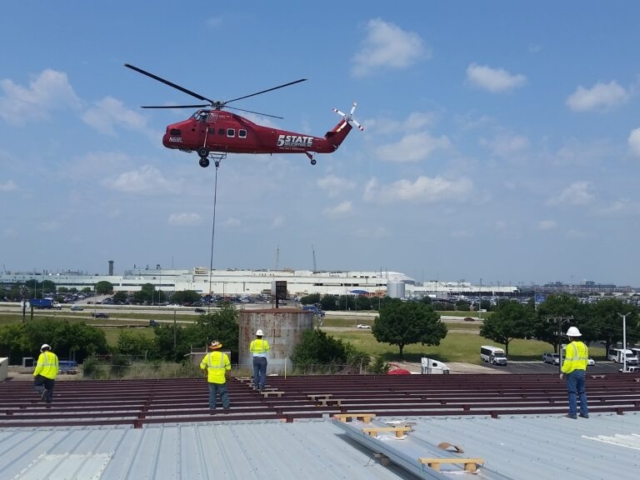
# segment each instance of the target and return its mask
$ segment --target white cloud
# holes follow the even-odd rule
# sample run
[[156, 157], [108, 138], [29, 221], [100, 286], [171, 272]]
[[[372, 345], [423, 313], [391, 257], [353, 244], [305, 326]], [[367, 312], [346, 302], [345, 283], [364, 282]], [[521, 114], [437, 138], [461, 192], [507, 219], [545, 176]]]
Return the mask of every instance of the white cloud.
[[179, 213], [175, 214], [172, 214], [169, 216], [168, 223], [175, 226], [193, 226], [200, 225], [202, 220], [201, 216], [196, 213]]
[[589, 191], [591, 188], [589, 182], [581, 181], [579, 182], [575, 182], [564, 190], [558, 195], [549, 199], [547, 202], [548, 205], [566, 205], [579, 206], [586, 205], [592, 202], [596, 197]]
[[273, 220], [271, 224], [271, 228], [273, 229], [277, 229], [285, 225], [285, 219], [283, 216], [277, 215]]
[[352, 214], [354, 209], [351, 201], [345, 201], [340, 203], [334, 207], [325, 209], [323, 212], [324, 215], [331, 218], [337, 218], [344, 217], [348, 216]]
[[472, 233], [466, 230], [462, 229], [455, 229], [457, 230], [452, 230], [449, 235], [453, 238], [469, 238], [473, 236]]
[[640, 128], [638, 128], [633, 130], [630, 134], [628, 138], [628, 143], [631, 150], [635, 155], [640, 156]]
[[390, 237], [391, 233], [383, 226], [378, 226], [371, 228], [360, 228], [356, 230], [355, 234], [357, 237], [370, 238], [381, 238]]
[[586, 89], [582, 86], [578, 86], [576, 91], [567, 99], [566, 103], [572, 110], [577, 111], [604, 110], [612, 108], [626, 103], [630, 98], [630, 93], [614, 81], [608, 84], [598, 83], [590, 89]]
[[81, 108], [81, 102], [70, 85], [66, 74], [58, 71], [47, 69], [40, 73], [30, 82], [28, 87], [21, 86], [8, 79], [0, 80], [0, 88], [5, 92], [0, 98], [0, 115], [6, 122], [16, 125], [23, 125], [29, 121], [47, 119], [50, 111], [58, 109], [77, 109]]
[[480, 143], [490, 149], [494, 155], [504, 158], [508, 158], [527, 149], [530, 144], [528, 139], [526, 136], [514, 134], [515, 135], [501, 135], [490, 141], [482, 139]]
[[497, 231], [505, 231], [508, 229], [508, 225], [506, 221], [501, 220], [497, 220], [499, 221], [496, 221], [494, 226]]
[[553, 229], [557, 227], [557, 222], [552, 220], [543, 220], [539, 222], [537, 226], [538, 230], [549, 230]]
[[603, 217], [612, 216], [625, 213], [626, 212], [633, 208], [629, 200], [625, 199], [623, 200], [619, 200], [614, 202], [609, 205], [601, 206], [594, 211], [595, 214]]
[[446, 200], [465, 200], [471, 193], [473, 189], [473, 183], [467, 177], [456, 180], [449, 180], [439, 177], [430, 178], [425, 176], [420, 176], [414, 181], [403, 179], [388, 185], [379, 185], [377, 179], [373, 178], [367, 184], [363, 197], [366, 201], [384, 204], [388, 204], [396, 202], [431, 203]]
[[116, 135], [116, 131], [114, 127], [118, 127], [136, 131], [141, 131], [146, 133], [150, 136], [155, 135], [147, 127], [147, 121], [144, 116], [132, 110], [126, 108], [121, 101], [111, 97], [107, 97], [95, 103], [95, 106], [87, 110], [82, 117], [85, 122], [97, 130], [101, 133], [114, 136]]
[[240, 226], [242, 222], [238, 219], [234, 218], [229, 218], [222, 223], [222, 226], [229, 228], [236, 228]]
[[59, 222], [52, 220], [48, 220], [50, 221], [45, 221], [38, 225], [38, 230], [46, 232], [49, 232], [58, 230], [61, 228], [61, 224]]
[[399, 142], [383, 145], [376, 148], [376, 155], [383, 160], [398, 162], [413, 162], [426, 159], [432, 153], [437, 150], [451, 148], [451, 143], [447, 136], [435, 137], [426, 132], [419, 133], [412, 133], [405, 135]]
[[343, 192], [347, 190], [353, 189], [355, 187], [355, 183], [349, 180], [342, 178], [340, 178], [332, 174], [330, 174], [323, 178], [317, 180], [317, 185], [322, 189], [328, 192], [329, 197], [334, 197]]
[[356, 76], [365, 76], [372, 73], [378, 69], [394, 69], [405, 68], [413, 64], [422, 58], [431, 58], [431, 52], [418, 34], [405, 31], [393, 24], [379, 19], [369, 20], [367, 27], [367, 36], [360, 51], [354, 57], [354, 64], [351, 72]]
[[587, 238], [591, 235], [589, 233], [584, 231], [575, 229], [571, 229], [566, 232], [566, 237], [570, 239], [582, 239]]
[[367, 129], [368, 131], [387, 135], [399, 132], [415, 131], [434, 124], [436, 121], [436, 114], [429, 112], [413, 112], [403, 121], [399, 121], [389, 118], [367, 119]]
[[223, 21], [223, 17], [210, 17], [205, 20], [205, 24], [209, 27], [216, 28], [222, 25]]
[[111, 189], [127, 193], [135, 193], [144, 194], [161, 195], [169, 193], [174, 194], [179, 193], [182, 189], [182, 181], [173, 182], [164, 177], [160, 171], [153, 167], [147, 165], [142, 167], [137, 170], [123, 173], [118, 176], [114, 179], [108, 179], [102, 182], [104, 185]]
[[467, 69], [467, 79], [474, 85], [491, 92], [496, 93], [507, 91], [524, 86], [527, 82], [526, 76], [519, 74], [514, 75], [503, 69], [496, 69], [486, 66], [478, 65], [472, 62]]
[[16, 184], [11, 180], [8, 181], [3, 183], [0, 183], [0, 192], [10, 192], [18, 190], [18, 188]]

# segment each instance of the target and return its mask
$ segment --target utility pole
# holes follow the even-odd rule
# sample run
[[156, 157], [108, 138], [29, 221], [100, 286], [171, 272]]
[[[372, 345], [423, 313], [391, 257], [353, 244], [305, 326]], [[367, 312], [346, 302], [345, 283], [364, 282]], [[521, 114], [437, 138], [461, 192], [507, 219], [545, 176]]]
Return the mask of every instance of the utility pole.
[[623, 320], [623, 373], [627, 373], [627, 365], [626, 358], [627, 360], [626, 347], [626, 317], [632, 313], [630, 312], [627, 313], [623, 315], [619, 313], [618, 314]]
[[559, 371], [561, 372], [562, 365], [563, 361], [561, 344], [562, 328], [565, 323], [569, 323], [573, 318], [573, 316], [557, 316], [555, 317], [551, 316], [546, 318], [547, 322], [551, 322], [556, 323], [557, 327], [557, 334], [558, 332], [557, 340], [559, 359]]

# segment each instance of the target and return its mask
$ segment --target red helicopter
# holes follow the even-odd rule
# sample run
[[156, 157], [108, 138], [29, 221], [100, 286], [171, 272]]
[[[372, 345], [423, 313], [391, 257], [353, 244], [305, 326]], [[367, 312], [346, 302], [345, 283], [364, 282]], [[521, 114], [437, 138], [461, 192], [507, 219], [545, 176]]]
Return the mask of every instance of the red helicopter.
[[214, 160], [216, 168], [229, 153], [254, 154], [280, 154], [305, 153], [310, 160], [312, 166], [316, 164], [315, 153], [331, 153], [337, 150], [352, 128], [352, 123], [361, 130], [365, 129], [352, 117], [357, 104], [355, 102], [348, 114], [334, 108], [333, 111], [342, 117], [339, 123], [323, 137], [318, 137], [259, 125], [239, 115], [222, 110], [229, 109], [281, 119], [280, 117], [229, 106], [228, 104], [302, 82], [307, 79], [301, 79], [248, 95], [224, 101], [214, 101], [130, 64], [124, 64], [128, 68], [174, 88], [207, 103], [198, 105], [142, 106], [148, 109], [183, 108], [200, 108], [188, 119], [168, 126], [163, 137], [163, 145], [168, 148], [189, 152], [195, 151], [200, 158], [199, 163], [201, 167], [209, 167], [210, 158]]

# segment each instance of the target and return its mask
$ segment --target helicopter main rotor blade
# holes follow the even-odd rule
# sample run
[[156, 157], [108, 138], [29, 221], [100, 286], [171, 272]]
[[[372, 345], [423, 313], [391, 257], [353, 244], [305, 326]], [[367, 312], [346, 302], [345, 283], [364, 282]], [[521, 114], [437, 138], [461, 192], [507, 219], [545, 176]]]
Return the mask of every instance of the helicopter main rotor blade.
[[308, 79], [300, 79], [298, 80], [281, 85], [268, 89], [248, 95], [229, 100], [222, 102], [223, 105], [243, 99], [249, 98], [255, 96], [262, 94], [282, 88], [289, 86], [306, 81]]
[[283, 117], [272, 115], [254, 111], [239, 108], [235, 107], [224, 107], [224, 108], [236, 110], [248, 113], [250, 113], [272, 118], [279, 119], [283, 119]]
[[211, 106], [208, 104], [203, 104], [201, 105], [178, 105], [156, 106], [142, 106], [139, 108], [150, 109], [170, 109], [191, 108], [207, 108]]
[[210, 106], [216, 104], [213, 100], [198, 94], [178, 85], [171, 82], [151, 73], [129, 64], [124, 64], [124, 66], [153, 79], [174, 88], [198, 99], [204, 101], [210, 102]]

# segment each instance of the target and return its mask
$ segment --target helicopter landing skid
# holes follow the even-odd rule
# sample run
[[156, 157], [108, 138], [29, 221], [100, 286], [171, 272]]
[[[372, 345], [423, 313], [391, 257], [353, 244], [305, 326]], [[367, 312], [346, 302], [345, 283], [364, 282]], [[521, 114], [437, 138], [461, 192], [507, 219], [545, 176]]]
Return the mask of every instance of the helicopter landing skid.
[[310, 152], [305, 152], [305, 153], [308, 157], [310, 160], [311, 165], [316, 165], [317, 162], [315, 158], [314, 159], [314, 154], [308, 153]]

